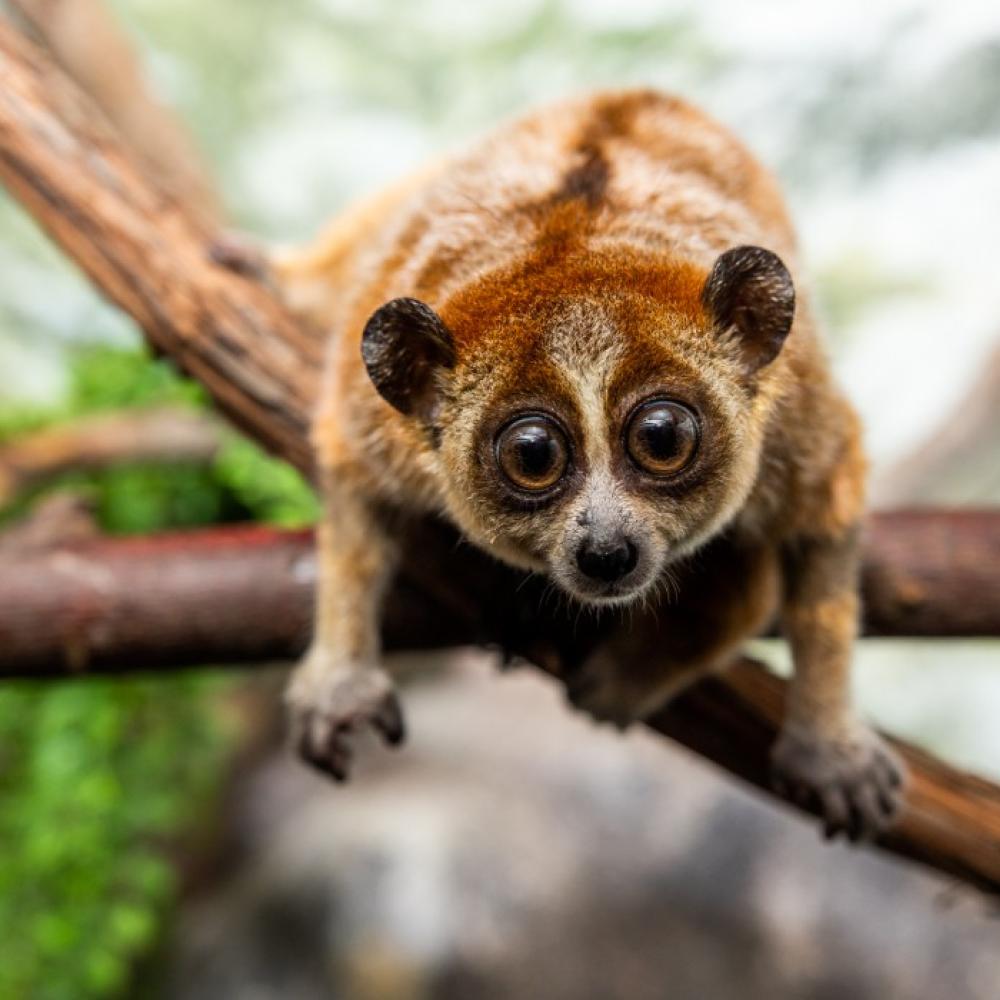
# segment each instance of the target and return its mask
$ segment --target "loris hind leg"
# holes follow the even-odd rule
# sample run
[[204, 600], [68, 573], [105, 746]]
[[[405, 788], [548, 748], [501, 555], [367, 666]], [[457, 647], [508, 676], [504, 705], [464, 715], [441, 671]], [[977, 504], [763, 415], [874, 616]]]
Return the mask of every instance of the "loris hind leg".
[[675, 593], [667, 593], [659, 603], [635, 611], [624, 610], [621, 627], [583, 663], [566, 684], [571, 702], [600, 721], [608, 721], [621, 728], [650, 716], [697, 679], [729, 665], [746, 639], [764, 630], [775, 616], [779, 602], [780, 579], [776, 554], [764, 546], [742, 547], [721, 539], [702, 550], [688, 563], [676, 570]]
[[363, 497], [350, 486], [350, 476], [329, 476], [324, 486], [324, 512], [317, 531], [317, 591], [314, 638], [311, 647], [291, 677], [286, 694], [291, 717], [293, 739], [303, 759], [341, 781], [347, 778], [352, 753], [351, 740], [363, 727], [371, 727], [393, 746], [404, 739], [404, 722], [394, 684], [379, 663], [378, 620], [383, 593], [395, 563], [394, 548]]

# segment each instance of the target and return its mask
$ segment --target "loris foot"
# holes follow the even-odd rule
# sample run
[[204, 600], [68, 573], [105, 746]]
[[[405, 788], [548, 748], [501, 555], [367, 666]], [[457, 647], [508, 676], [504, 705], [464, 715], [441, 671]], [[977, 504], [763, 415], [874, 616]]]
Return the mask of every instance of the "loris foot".
[[597, 722], [608, 723], [623, 731], [641, 716], [641, 698], [615, 671], [599, 660], [591, 660], [582, 665], [566, 682], [566, 696], [575, 708], [588, 714]]
[[609, 723], [623, 731], [636, 722], [649, 717], [704, 672], [688, 665], [644, 673], [634, 667], [630, 670], [623, 667], [628, 655], [598, 652], [579, 667], [566, 681], [567, 698], [574, 707], [591, 715], [596, 721]]
[[905, 768], [895, 753], [876, 735], [861, 725], [843, 737], [836, 739], [824, 738], [799, 729], [785, 728], [772, 751], [772, 772], [774, 785], [779, 794], [801, 805], [818, 808], [824, 819], [824, 833], [829, 839], [843, 832], [852, 841], [875, 837], [890, 825], [900, 810], [904, 794]]
[[347, 779], [352, 755], [351, 738], [365, 726], [371, 726], [391, 745], [399, 745], [405, 738], [404, 719], [394, 685], [384, 670], [369, 666], [355, 665], [333, 668], [318, 674], [308, 660], [292, 679], [287, 698], [291, 713], [293, 741], [302, 759], [341, 782]]

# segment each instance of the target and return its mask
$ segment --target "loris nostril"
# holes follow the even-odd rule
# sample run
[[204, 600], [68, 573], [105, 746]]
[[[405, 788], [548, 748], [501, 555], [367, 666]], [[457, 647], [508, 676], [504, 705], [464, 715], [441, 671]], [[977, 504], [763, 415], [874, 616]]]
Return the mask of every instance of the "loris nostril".
[[635, 568], [638, 560], [638, 553], [636, 547], [630, 540], [623, 538], [610, 543], [595, 544], [585, 540], [577, 550], [576, 559], [580, 571], [589, 578], [609, 583], [622, 579]]

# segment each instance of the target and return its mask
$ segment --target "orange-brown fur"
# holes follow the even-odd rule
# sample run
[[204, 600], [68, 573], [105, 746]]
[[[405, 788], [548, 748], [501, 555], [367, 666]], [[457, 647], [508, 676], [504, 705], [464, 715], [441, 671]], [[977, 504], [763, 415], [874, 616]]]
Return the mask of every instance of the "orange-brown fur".
[[[857, 419], [832, 383], [799, 280], [794, 236], [774, 180], [727, 131], [684, 102], [648, 90], [565, 101], [503, 127], [463, 154], [439, 162], [350, 213], [309, 250], [278, 265], [289, 301], [330, 329], [329, 359], [313, 436], [330, 511], [320, 540], [321, 580], [317, 640], [291, 691], [292, 707], [301, 714], [316, 710], [328, 679], [379, 656], [374, 614], [380, 582], [392, 555], [369, 510], [377, 504], [448, 515], [476, 543], [516, 565], [547, 572], [559, 540], [538, 519], [508, 512], [495, 496], [488, 452], [469, 457], [508, 414], [531, 404], [560, 409], [578, 445], [581, 478], [596, 463], [626, 501], [632, 522], [656, 522], [671, 556], [669, 579], [677, 594], [664, 602], [653, 585], [632, 625], [585, 667], [577, 683], [578, 701], [599, 715], [622, 723], [656, 710], [679, 685], [726, 664], [743, 640], [767, 626], [781, 606], [796, 663], [785, 732], [775, 758], [786, 779], [817, 793], [833, 828], [875, 829], [886, 819], [874, 798], [889, 795], [892, 761], [852, 716], [849, 693], [850, 651], [856, 628], [856, 533], [863, 505], [864, 461]], [[401, 295], [420, 299], [438, 314], [453, 337], [457, 361], [447, 387], [439, 438], [396, 410], [374, 390], [360, 355], [360, 334], [376, 309]], [[703, 296], [707, 275], [723, 250], [745, 244], [764, 246], [781, 257], [800, 288], [792, 331], [777, 358], [746, 380], [734, 345], [712, 331]], [[683, 495], [637, 485], [615, 450], [615, 430], [635, 401], [654, 390], [693, 398], [715, 420], [701, 459], [702, 480]], [[652, 616], [672, 639], [649, 649]], [[580, 382], [605, 370], [587, 400], [581, 403]]]

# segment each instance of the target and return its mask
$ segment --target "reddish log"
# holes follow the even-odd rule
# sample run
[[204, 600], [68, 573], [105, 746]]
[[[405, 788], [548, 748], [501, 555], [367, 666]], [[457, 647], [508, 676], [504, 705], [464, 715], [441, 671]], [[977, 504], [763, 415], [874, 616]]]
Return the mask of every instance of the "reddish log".
[[873, 516], [865, 540], [866, 556], [863, 578], [865, 601], [864, 621], [866, 634], [892, 636], [980, 637], [1000, 635], [1000, 510], [951, 510], [913, 509]]
[[[241, 663], [290, 658], [303, 650], [309, 630], [315, 566], [309, 532], [279, 532], [259, 527], [238, 527], [137, 539], [98, 539], [6, 560], [0, 571], [0, 674], [35, 677], [176, 667], [196, 663]], [[386, 609], [385, 638], [388, 648], [425, 648], [489, 642], [528, 658], [556, 676], [565, 676], [592, 635], [538, 606], [538, 591], [514, 586], [508, 571], [464, 549], [456, 553], [447, 534], [430, 527], [420, 545], [421, 559], [407, 563]], [[1000, 787], [940, 763], [913, 747], [897, 743], [911, 767], [912, 785], [905, 814], [882, 846], [992, 892], [1000, 891]], [[721, 679], [702, 683], [651, 722], [652, 726], [761, 790], [768, 788], [768, 753], [781, 713], [784, 683], [747, 660]], [[883, 515], [874, 528], [886, 553], [922, 550], [922, 569], [950, 579], [942, 562], [929, 566], [925, 549], [894, 543], [956, 521], [955, 515], [920, 514], [922, 528], [916, 530], [910, 515]], [[874, 562], [879, 581], [911, 578], [904, 566]], [[947, 621], [948, 612], [930, 601], [924, 621]], [[994, 537], [1000, 533], [1000, 515], [976, 518]], [[441, 560], [447, 560], [452, 572], [441, 573]], [[885, 607], [897, 606], [883, 594]]]
[[[58, 676], [76, 672], [108, 672], [206, 663], [239, 663], [296, 657], [309, 635], [314, 565], [309, 532], [281, 532], [259, 527], [237, 527], [136, 539], [93, 539], [43, 552], [6, 554], [0, 569], [0, 676]], [[1000, 636], [1000, 512], [903, 511], [874, 516], [868, 533], [864, 588], [867, 635], [936, 637], [959, 636]], [[525, 612], [497, 595], [519, 584], [502, 569], [464, 550], [449, 552], [449, 543], [426, 531], [387, 606], [387, 642], [394, 648], [481, 642], [525, 644], [515, 624]]]

